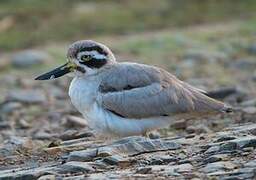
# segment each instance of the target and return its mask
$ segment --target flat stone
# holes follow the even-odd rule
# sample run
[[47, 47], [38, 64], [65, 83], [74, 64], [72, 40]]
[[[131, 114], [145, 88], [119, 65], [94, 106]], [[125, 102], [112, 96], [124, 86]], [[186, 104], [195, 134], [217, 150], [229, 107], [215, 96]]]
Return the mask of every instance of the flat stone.
[[255, 169], [256, 165], [256, 160], [252, 160], [244, 164], [245, 167], [254, 167]]
[[215, 141], [213, 142], [220, 142], [232, 140], [236, 139], [236, 137], [228, 135], [225, 135], [220, 137]]
[[104, 162], [110, 165], [116, 165], [124, 167], [124, 166], [128, 167], [126, 166], [130, 165], [130, 160], [126, 158], [121, 157], [123, 156], [117, 155], [113, 155], [111, 156], [106, 157], [103, 159], [103, 163]]
[[0, 112], [8, 114], [11, 113], [16, 110], [20, 109], [22, 106], [22, 104], [18, 102], [8, 102], [4, 104], [3, 104], [0, 110]]
[[235, 165], [231, 162], [227, 161], [219, 161], [221, 162], [216, 162], [207, 164], [204, 168], [201, 169], [202, 172], [206, 173], [210, 173], [218, 171], [234, 170], [233, 169], [237, 166]]
[[163, 171], [169, 174], [171, 173], [172, 175], [175, 171], [175, 173], [183, 173], [190, 172], [195, 168], [189, 163], [184, 163], [186, 164], [174, 165], [158, 165], [150, 166], [152, 169], [153, 174], [155, 172]]
[[227, 159], [227, 155], [225, 154], [219, 154], [217, 155], [213, 155], [204, 160], [204, 162], [205, 164], [212, 163], [224, 160], [226, 157]]
[[32, 140], [31, 139], [31, 138], [26, 137], [22, 137], [12, 136], [12, 137], [3, 143], [8, 144], [22, 148], [26, 148], [28, 149], [32, 148], [33, 144]]
[[26, 68], [34, 65], [43, 64], [49, 59], [49, 55], [44, 52], [35, 50], [27, 50], [15, 54], [11, 57], [11, 61], [13, 66], [19, 68]]
[[[241, 149], [249, 147], [256, 147], [256, 137], [254, 136], [247, 136], [249, 137], [244, 137], [238, 138], [234, 140], [232, 140], [225, 144], [221, 145], [221, 150], [224, 149], [231, 149], [229, 150], [237, 149]], [[228, 147], [229, 148], [224, 148], [224, 147]]]
[[152, 169], [151, 167], [139, 167], [136, 171], [135, 173], [140, 174], [149, 174]]
[[207, 154], [213, 154], [219, 151], [220, 149], [220, 147], [218, 146], [212, 146], [208, 148], [205, 152]]
[[76, 151], [70, 152], [68, 159], [68, 161], [92, 161], [97, 155], [97, 149], [87, 149], [89, 150]]
[[170, 162], [174, 162], [178, 161], [178, 158], [177, 158], [170, 156], [166, 155], [162, 155], [160, 156], [156, 156], [151, 159], [150, 160], [150, 165], [160, 165], [169, 164]]
[[245, 101], [241, 103], [241, 106], [246, 107], [251, 107], [256, 106], [256, 99], [252, 99]]
[[9, 92], [6, 98], [9, 101], [15, 101], [19, 102], [32, 104], [39, 103], [43, 103], [47, 101], [46, 97], [43, 91], [39, 90], [13, 90]]
[[58, 172], [59, 171], [63, 173], [68, 173], [68, 172], [72, 173], [83, 172], [87, 173], [91, 172], [90, 173], [95, 171], [95, 170], [92, 166], [85, 162], [69, 161], [71, 162], [68, 162], [62, 165], [58, 168]]
[[116, 154], [125, 154], [131, 156], [139, 155], [139, 154], [153, 151], [173, 150], [181, 148], [180, 144], [176, 143], [176, 142], [158, 139], [148, 139], [148, 138], [133, 136], [135, 137], [129, 137], [116, 141], [111, 145], [106, 146], [98, 148], [98, 156], [104, 157], [109, 156]]

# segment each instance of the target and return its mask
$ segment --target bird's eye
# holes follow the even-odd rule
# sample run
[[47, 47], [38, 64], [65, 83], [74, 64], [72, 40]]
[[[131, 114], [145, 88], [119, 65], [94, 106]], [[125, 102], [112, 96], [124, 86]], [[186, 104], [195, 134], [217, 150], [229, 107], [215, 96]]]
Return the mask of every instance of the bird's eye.
[[83, 61], [89, 61], [91, 58], [91, 56], [89, 55], [82, 55], [80, 59]]

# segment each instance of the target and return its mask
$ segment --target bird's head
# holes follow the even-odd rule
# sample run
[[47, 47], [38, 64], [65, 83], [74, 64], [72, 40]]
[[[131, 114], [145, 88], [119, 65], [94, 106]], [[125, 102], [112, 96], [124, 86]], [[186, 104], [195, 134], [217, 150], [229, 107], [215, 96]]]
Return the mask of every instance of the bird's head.
[[100, 69], [106, 65], [115, 63], [116, 61], [114, 56], [110, 49], [106, 46], [100, 43], [90, 40], [80, 40], [82, 41], [77, 41], [70, 45], [68, 50], [67, 53], [67, 60], [68, 62], [61, 66], [56, 68], [49, 72], [43, 74], [35, 78], [37, 80], [43, 80], [54, 79], [62, 76], [70, 72], [75, 72], [76, 75], [89, 75], [96, 74], [99, 70]]

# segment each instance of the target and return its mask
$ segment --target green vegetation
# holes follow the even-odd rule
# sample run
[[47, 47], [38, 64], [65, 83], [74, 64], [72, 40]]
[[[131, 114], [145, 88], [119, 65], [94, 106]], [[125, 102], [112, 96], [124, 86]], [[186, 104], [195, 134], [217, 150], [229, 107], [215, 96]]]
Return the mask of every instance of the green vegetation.
[[151, 0], [142, 0], [116, 1], [112, 0], [100, 1], [64, 0], [1, 0], [0, 5], [0, 51], [5, 51], [30, 47], [48, 42], [63, 41], [70, 41], [83, 38], [92, 38], [99, 35], [123, 34], [148, 31], [171, 27], [184, 26], [208, 22], [225, 21], [236, 18], [241, 18], [245, 19], [251, 17], [256, 14], [256, 1], [252, 0], [243, 1], [223, 0], [225, 1], [207, 0], [203, 1], [197, 0], [193, 0], [189, 1], [183, 0], [178, 1], [174, 0], [163, 0], [159, 1]]

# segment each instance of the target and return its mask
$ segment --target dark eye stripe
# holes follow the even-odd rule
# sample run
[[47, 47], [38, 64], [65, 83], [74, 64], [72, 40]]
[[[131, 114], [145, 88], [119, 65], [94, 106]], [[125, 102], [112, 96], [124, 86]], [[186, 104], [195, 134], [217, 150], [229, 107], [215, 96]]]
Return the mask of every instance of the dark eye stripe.
[[88, 61], [86, 61], [80, 62], [80, 63], [87, 66], [87, 67], [94, 68], [99, 68], [106, 64], [107, 62], [107, 60], [105, 59], [100, 59], [92, 58]]

